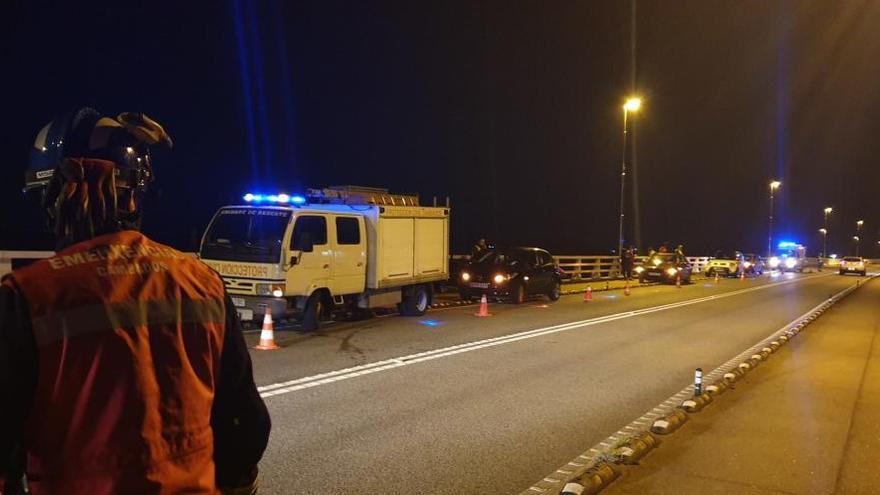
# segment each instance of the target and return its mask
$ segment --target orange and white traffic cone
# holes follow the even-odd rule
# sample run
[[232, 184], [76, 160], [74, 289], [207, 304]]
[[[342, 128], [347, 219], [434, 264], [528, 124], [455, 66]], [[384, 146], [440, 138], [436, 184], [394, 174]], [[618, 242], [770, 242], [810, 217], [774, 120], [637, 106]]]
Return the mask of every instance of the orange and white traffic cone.
[[631, 294], [629, 281], [627, 280], [625, 284], [624, 290], [624, 294], [625, 296], [629, 296]]
[[588, 302], [592, 301], [593, 298], [592, 293], [592, 289], [589, 285], [584, 293], [584, 302]]
[[676, 288], [680, 289], [681, 287], [681, 277], [682, 276], [678, 275], [676, 277]]
[[274, 327], [270, 308], [267, 306], [266, 308], [259, 344], [253, 348], [260, 350], [270, 350], [279, 349], [274, 340]]
[[746, 277], [745, 276], [745, 272], [743, 269], [740, 274], [740, 279], [741, 281], [745, 281]]
[[474, 316], [482, 317], [486, 317], [491, 316], [488, 310], [488, 302], [487, 297], [484, 293], [481, 299], [479, 310]]
[[717, 285], [720, 281], [720, 278], [718, 273], [716, 271], [715, 275], [714, 280]]

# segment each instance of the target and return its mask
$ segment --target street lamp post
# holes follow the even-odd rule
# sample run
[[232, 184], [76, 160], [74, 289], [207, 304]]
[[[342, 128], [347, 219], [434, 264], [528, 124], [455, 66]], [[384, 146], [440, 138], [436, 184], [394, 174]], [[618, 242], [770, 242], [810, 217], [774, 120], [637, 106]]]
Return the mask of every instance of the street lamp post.
[[624, 219], [625, 213], [624, 209], [625, 201], [626, 158], [627, 139], [628, 129], [628, 116], [629, 112], [636, 112], [640, 109], [641, 103], [641, 99], [636, 97], [632, 97], [627, 100], [623, 106], [623, 146], [621, 168], [620, 193], [619, 220], [618, 246], [617, 253], [618, 258], [622, 255], [624, 239]]
[[823, 251], [822, 256], [819, 258], [824, 258], [824, 246], [826, 245], [827, 228], [821, 228], [818, 230], [823, 236]]
[[831, 207], [827, 207], [822, 211], [824, 211], [823, 242], [823, 248], [822, 257], [827, 259], [827, 243], [828, 221], [828, 217], [831, 212], [832, 214], [833, 208]]
[[779, 188], [782, 182], [774, 180], [769, 183], [769, 210], [768, 233], [768, 240], [767, 257], [772, 256], [772, 245], [773, 223], [773, 218], [774, 194], [775, 190]]
[[858, 256], [860, 255], [860, 238], [859, 234], [861, 229], [864, 224], [864, 220], [858, 220], [856, 223], [857, 228], [856, 231], [856, 235], [854, 238], [856, 241], [856, 251], [855, 255]]

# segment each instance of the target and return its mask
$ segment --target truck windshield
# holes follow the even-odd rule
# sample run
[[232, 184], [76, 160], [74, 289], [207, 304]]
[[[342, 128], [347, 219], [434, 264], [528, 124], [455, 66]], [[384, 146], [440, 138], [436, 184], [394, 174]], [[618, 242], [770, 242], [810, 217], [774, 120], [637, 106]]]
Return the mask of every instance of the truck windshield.
[[275, 263], [280, 261], [282, 242], [291, 214], [288, 210], [244, 208], [240, 209], [222, 209], [212, 223], [203, 243], [200, 255], [206, 259], [267, 263]]

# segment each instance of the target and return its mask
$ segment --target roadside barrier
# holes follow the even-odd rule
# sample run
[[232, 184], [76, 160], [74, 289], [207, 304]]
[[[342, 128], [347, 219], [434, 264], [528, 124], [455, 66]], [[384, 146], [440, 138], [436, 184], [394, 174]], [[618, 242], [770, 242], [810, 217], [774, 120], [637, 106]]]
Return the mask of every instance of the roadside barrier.
[[263, 350], [270, 350], [279, 349], [280, 347], [275, 344], [274, 337], [274, 326], [270, 309], [267, 305], [266, 309], [259, 343], [254, 349]]

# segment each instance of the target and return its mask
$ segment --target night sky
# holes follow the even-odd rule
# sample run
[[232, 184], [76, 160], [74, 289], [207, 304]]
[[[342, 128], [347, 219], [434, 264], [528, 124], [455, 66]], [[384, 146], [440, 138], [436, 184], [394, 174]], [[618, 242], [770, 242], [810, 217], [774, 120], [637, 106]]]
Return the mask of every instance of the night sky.
[[[776, 237], [801, 241], [813, 256], [821, 244], [822, 208], [832, 205], [829, 252], [848, 252], [857, 219], [864, 219], [862, 254], [878, 255], [880, 162], [880, 3], [871, 1], [638, 1], [635, 8], [636, 50], [631, 54], [632, 4], [628, 1], [433, 2], [295, 1], [55, 2], [6, 0], [0, 8], [4, 113], [0, 145], [4, 159], [0, 169], [0, 249], [47, 248], [39, 207], [26, 203], [20, 191], [29, 149], [38, 130], [54, 116], [88, 104], [107, 114], [141, 110], [162, 123], [176, 141], [174, 150], [153, 156], [158, 180], [147, 207], [146, 234], [188, 251], [216, 208], [251, 190], [294, 192], [310, 186], [358, 184], [420, 194], [424, 201], [449, 195], [453, 206], [453, 251], [463, 252], [481, 235], [500, 244], [539, 245], [556, 254], [607, 252], [616, 246], [623, 100], [633, 89], [644, 98], [643, 110], [634, 119], [636, 168], [641, 246], [682, 243], [694, 255], [729, 249], [763, 252], [767, 243], [768, 180], [778, 178]], [[628, 243], [635, 239], [633, 203], [628, 200]]]

